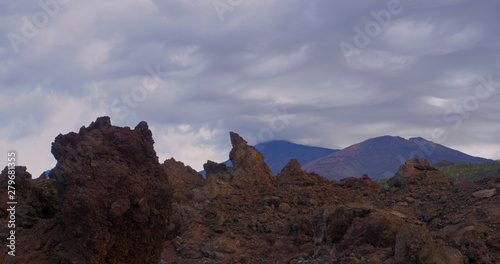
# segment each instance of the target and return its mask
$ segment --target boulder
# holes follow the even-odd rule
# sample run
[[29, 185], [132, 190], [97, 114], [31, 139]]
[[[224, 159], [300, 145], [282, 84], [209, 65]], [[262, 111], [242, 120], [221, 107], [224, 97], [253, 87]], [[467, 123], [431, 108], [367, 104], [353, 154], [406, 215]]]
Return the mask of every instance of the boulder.
[[429, 184], [441, 182], [445, 183], [449, 183], [450, 181], [447, 176], [435, 168], [430, 166], [429, 162], [425, 158], [421, 158], [415, 157], [405, 162], [405, 164], [400, 165], [399, 169], [393, 177], [388, 180], [388, 185], [392, 187], [403, 187], [408, 184], [416, 183], [420, 183]]
[[472, 194], [474, 197], [479, 198], [489, 198], [495, 195], [496, 193], [496, 189], [487, 189], [485, 190], [477, 191]]

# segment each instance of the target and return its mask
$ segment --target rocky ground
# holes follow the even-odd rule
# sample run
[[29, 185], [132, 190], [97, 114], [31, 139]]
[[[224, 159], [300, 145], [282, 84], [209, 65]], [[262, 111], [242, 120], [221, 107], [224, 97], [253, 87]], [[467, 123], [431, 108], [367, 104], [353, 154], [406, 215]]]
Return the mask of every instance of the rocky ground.
[[[206, 179], [189, 167], [173, 159], [158, 163], [150, 131], [143, 121], [134, 130], [111, 126], [109, 118], [101, 118], [79, 132], [57, 137], [51, 150], [58, 161], [48, 180], [42, 177], [33, 180], [24, 167], [17, 167], [18, 208], [17, 213], [17, 253], [15, 258], [8, 255], [6, 245], [0, 253], [0, 263], [371, 263], [500, 263], [500, 177], [492, 177], [470, 183], [454, 183], [423, 159], [413, 159], [406, 162], [385, 187], [366, 176], [330, 182], [316, 174], [303, 172], [297, 160], [291, 160], [278, 175], [274, 175], [265, 163], [262, 155], [235, 133], [229, 134], [233, 148], [229, 156], [234, 167], [209, 161], [205, 165]], [[8, 213], [6, 205], [7, 170], [3, 170], [0, 180], [0, 239], [6, 242]]]

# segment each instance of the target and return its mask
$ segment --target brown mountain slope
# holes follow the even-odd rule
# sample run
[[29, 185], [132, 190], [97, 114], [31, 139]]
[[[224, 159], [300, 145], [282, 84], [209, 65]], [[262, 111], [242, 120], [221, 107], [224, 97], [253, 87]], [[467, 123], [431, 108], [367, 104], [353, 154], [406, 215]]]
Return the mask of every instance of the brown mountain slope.
[[409, 140], [399, 137], [385, 136], [375, 138], [369, 139], [308, 163], [303, 166], [303, 169], [309, 172], [315, 172], [328, 179], [333, 179], [338, 180], [348, 177], [360, 177], [364, 174], [368, 174], [372, 179], [380, 179], [386, 177], [392, 177], [397, 170], [399, 166], [407, 160], [417, 156], [427, 158], [432, 165], [442, 160], [447, 160], [451, 162], [465, 161], [482, 162], [488, 160], [471, 156], [435, 143], [426, 140], [422, 138], [410, 138]]

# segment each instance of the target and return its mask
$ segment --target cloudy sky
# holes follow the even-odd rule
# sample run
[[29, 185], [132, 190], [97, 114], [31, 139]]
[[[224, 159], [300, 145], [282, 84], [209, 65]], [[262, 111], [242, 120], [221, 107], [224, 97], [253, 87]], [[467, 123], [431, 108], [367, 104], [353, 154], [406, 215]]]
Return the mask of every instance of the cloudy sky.
[[50, 152], [51, 143], [58, 134], [78, 131], [81, 126], [87, 126], [99, 116], [109, 115], [114, 125], [135, 127], [143, 119], [151, 126], [160, 162], [172, 156], [200, 171], [205, 160], [225, 161], [230, 148], [228, 131], [238, 132], [252, 144], [275, 139], [283, 139], [303, 144], [335, 148], [342, 148], [369, 138], [384, 135], [398, 135], [406, 138], [420, 136], [473, 155], [500, 160], [500, 11], [500, 0], [382, 0], [378, 1], [290, 0], [251, 1], [247, 0], [51, 0], [29, 1], [21, 0], [0, 2], [0, 150], [6, 157], [0, 159], [1, 168], [5, 166], [8, 150], [15, 149], [18, 154], [18, 162], [36, 176], [56, 164]]

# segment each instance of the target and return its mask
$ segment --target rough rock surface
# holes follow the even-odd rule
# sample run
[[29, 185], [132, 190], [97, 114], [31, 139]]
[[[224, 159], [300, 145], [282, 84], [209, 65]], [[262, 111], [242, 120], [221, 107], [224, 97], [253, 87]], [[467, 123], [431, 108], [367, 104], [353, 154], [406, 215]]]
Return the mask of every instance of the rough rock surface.
[[[19, 187], [21, 200], [19, 218], [24, 227], [19, 228], [19, 252], [22, 256], [13, 261], [0, 250], [0, 263], [57, 263], [56, 256], [63, 263], [85, 263], [75, 259], [83, 254], [88, 258], [100, 259], [90, 263], [158, 263], [160, 255], [147, 261], [134, 258], [125, 237], [112, 233], [118, 231], [133, 237], [136, 231], [148, 236], [132, 240], [141, 241], [143, 250], [150, 248], [161, 249], [162, 263], [174, 264], [193, 263], [377, 263], [392, 264], [415, 263], [500, 263], [500, 177], [492, 177], [469, 183], [459, 183], [451, 181], [438, 171], [429, 167], [426, 159], [413, 159], [406, 162], [387, 185], [381, 186], [366, 175], [361, 178], [347, 178], [340, 181], [328, 181], [313, 173], [303, 172], [297, 160], [291, 160], [276, 177], [272, 174], [259, 154], [235, 133], [231, 133], [233, 148], [230, 154], [234, 167], [209, 161], [205, 165], [207, 179], [180, 162], [170, 159], [159, 165], [153, 152], [151, 140], [143, 125], [133, 130], [125, 128], [115, 129], [102, 121], [101, 125], [93, 125], [73, 135], [57, 137], [61, 147], [55, 147], [59, 165], [50, 174], [51, 180], [31, 179], [25, 168], [19, 168]], [[137, 222], [159, 219], [152, 211], [161, 212], [161, 194], [153, 191], [150, 202], [140, 205], [140, 198], [135, 208], [136, 187], [147, 193], [149, 189], [166, 184], [166, 177], [173, 187], [171, 217], [169, 225], [154, 227], [155, 234], [150, 233], [151, 224], [133, 226]], [[5, 242], [5, 198], [0, 198], [0, 234]], [[98, 177], [107, 191], [87, 191], [90, 184], [96, 182]], [[133, 135], [122, 145], [121, 131]], [[59, 226], [64, 223], [77, 223], [77, 229]], [[117, 259], [118, 246], [127, 260]], [[89, 231], [85, 223], [90, 223], [100, 233]], [[3, 172], [0, 184], [4, 189], [6, 172]], [[134, 182], [136, 178], [148, 182], [148, 188], [141, 182]], [[131, 142], [140, 137], [145, 145]], [[70, 210], [69, 204], [86, 210]], [[113, 130], [116, 135], [107, 139], [108, 132]], [[104, 256], [116, 257], [115, 261], [107, 261]], [[101, 249], [111, 244], [115, 245], [105, 252]], [[111, 202], [110, 208], [98, 206]], [[70, 220], [67, 210], [76, 218]], [[108, 184], [118, 176], [119, 181]], [[113, 171], [105, 175], [102, 170]], [[77, 198], [85, 197], [88, 203]], [[75, 242], [65, 242], [70, 238]], [[86, 214], [80, 217], [80, 211]]]
[[268, 185], [273, 185], [276, 181], [276, 177], [268, 166], [264, 161], [264, 156], [252, 146], [247, 145], [247, 142], [237, 134], [231, 131], [230, 136], [233, 147], [229, 155], [230, 160], [234, 167], [232, 182], [236, 186], [242, 188], [253, 186]]
[[409, 183], [415, 183], [417, 182], [427, 184], [434, 182], [442, 182], [451, 181], [445, 175], [435, 168], [431, 167], [429, 163], [426, 159], [422, 158], [415, 157], [405, 162], [405, 164], [400, 165], [400, 167], [396, 174], [392, 178], [388, 180], [388, 185], [392, 187], [403, 187]]
[[[184, 190], [194, 198], [178, 206], [183, 208], [174, 219], [186, 219], [179, 222], [181, 231], [166, 242], [163, 257], [168, 263], [390, 263], [494, 263], [500, 256], [499, 252], [500, 236], [496, 232], [500, 217], [500, 200], [496, 194], [485, 198], [477, 198], [472, 193], [499, 187], [500, 178], [466, 185], [456, 184], [438, 171], [430, 167], [425, 159], [412, 159], [402, 166], [393, 180], [403, 184], [381, 186], [366, 175], [361, 178], [348, 178], [341, 181], [328, 181], [315, 174], [304, 172], [296, 160], [291, 160], [278, 175], [274, 184], [254, 182], [246, 182], [242, 185], [233, 184], [235, 169], [209, 161], [205, 166], [208, 175], [204, 186]], [[247, 144], [234, 144], [231, 153], [242, 153]], [[256, 175], [256, 168], [242, 168], [253, 173], [246, 176]], [[256, 164], [254, 160], [242, 166], [251, 166]], [[230, 135], [238, 142], [240, 137]]]
[[231, 182], [233, 177], [233, 168], [229, 167], [222, 163], [218, 163], [208, 160], [204, 165], [204, 169], [206, 173], [206, 179], [222, 180], [227, 182]]
[[183, 190], [195, 189], [194, 188], [202, 186], [205, 184], [205, 180], [202, 175], [190, 167], [184, 165], [184, 163], [177, 161], [173, 158], [166, 160], [162, 164], [166, 174], [168, 175], [168, 181], [172, 187], [172, 194], [176, 202], [184, 202], [191, 198], [187, 197], [187, 193]]
[[[152, 134], [145, 122], [141, 122], [134, 130], [112, 126], [109, 117], [100, 117], [88, 127], [82, 127], [78, 133], [57, 136], [52, 146], [52, 152], [57, 161], [57, 165], [49, 174], [50, 180], [39, 178], [33, 181], [32, 187], [19, 187], [26, 189], [27, 196], [19, 196], [20, 200], [31, 201], [25, 206], [20, 206], [21, 211], [32, 209], [32, 224], [20, 227], [18, 241], [19, 247], [15, 259], [4, 255], [1, 263], [159, 263], [171, 211], [171, 191], [164, 168], [159, 164], [153, 145]], [[42, 196], [36, 194], [45, 185], [46, 189]], [[41, 210], [36, 209], [41, 206]]]
[[294, 184], [300, 186], [310, 186], [314, 185], [327, 184], [329, 181], [322, 177], [314, 173], [308, 173], [302, 170], [300, 163], [296, 159], [292, 159], [282, 170], [277, 176], [278, 178], [278, 184], [279, 186], [287, 184]]

